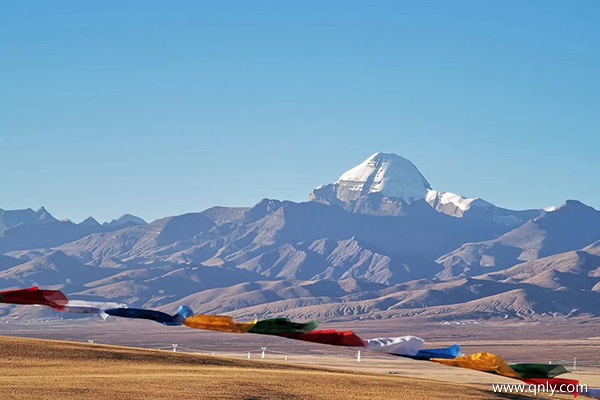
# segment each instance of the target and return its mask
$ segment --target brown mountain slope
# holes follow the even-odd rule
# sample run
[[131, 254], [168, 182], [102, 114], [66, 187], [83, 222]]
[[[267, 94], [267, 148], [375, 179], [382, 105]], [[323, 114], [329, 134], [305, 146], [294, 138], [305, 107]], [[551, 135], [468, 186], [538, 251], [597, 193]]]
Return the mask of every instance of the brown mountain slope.
[[569, 251], [580, 249], [600, 239], [600, 212], [577, 201], [568, 200], [566, 204], [556, 210], [545, 214], [495, 239], [481, 242], [464, 244], [459, 248], [441, 257], [436, 261], [444, 266], [444, 272], [438, 276], [447, 277], [461, 275], [473, 276], [509, 268], [519, 263]]

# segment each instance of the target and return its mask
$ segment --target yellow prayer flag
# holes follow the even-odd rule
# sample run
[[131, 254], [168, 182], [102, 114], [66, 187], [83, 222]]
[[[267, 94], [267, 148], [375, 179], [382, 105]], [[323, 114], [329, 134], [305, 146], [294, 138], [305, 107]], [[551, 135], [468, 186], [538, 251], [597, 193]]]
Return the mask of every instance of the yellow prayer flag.
[[462, 356], [454, 359], [431, 359], [431, 361], [448, 366], [452, 366], [476, 370], [486, 372], [499, 374], [499, 375], [511, 378], [520, 378], [519, 374], [512, 369], [505, 361], [502, 357], [489, 353], [478, 353], [466, 356]]
[[196, 329], [235, 333], [247, 333], [257, 322], [256, 318], [253, 322], [247, 323], [236, 323], [233, 318], [228, 316], [195, 315], [188, 318], [184, 321], [184, 326]]

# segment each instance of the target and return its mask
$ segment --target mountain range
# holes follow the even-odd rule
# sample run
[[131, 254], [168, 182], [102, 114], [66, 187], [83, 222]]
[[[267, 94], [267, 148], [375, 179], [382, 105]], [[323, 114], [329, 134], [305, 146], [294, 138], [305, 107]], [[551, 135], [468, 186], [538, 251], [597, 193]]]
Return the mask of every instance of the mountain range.
[[[468, 319], [600, 316], [600, 212], [573, 199], [554, 209], [509, 210], [479, 199], [433, 189], [414, 164], [400, 156], [379, 152], [340, 176], [338, 181], [315, 188], [306, 203], [265, 199], [248, 208], [214, 207], [204, 211], [159, 219], [149, 223], [131, 215], [101, 225], [91, 217], [79, 224], [57, 220], [43, 208], [37, 210], [0, 211], [0, 287], [5, 289], [37, 285], [61, 289], [72, 297], [83, 300], [108, 300], [172, 311], [182, 304], [190, 304], [196, 312], [226, 313], [240, 317], [287, 316], [328, 320], [408, 316], [438, 319]], [[0, 315], [22, 318], [53, 315], [54, 311], [11, 306], [0, 307]]]

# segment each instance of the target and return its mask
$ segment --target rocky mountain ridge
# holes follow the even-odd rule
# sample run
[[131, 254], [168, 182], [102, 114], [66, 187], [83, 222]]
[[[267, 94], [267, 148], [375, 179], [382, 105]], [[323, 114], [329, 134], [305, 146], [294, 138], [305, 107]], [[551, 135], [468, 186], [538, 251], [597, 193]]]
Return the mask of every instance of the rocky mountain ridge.
[[[527, 318], [542, 316], [600, 316], [600, 212], [579, 202], [570, 200], [557, 209], [515, 211], [498, 207], [486, 201], [434, 190], [410, 160], [379, 152], [342, 175], [337, 182], [316, 188], [308, 202], [299, 203], [266, 199], [249, 208], [214, 207], [204, 211], [159, 219], [148, 224], [129, 215], [105, 225], [89, 218], [79, 224], [54, 219], [46, 210], [0, 211], [0, 289], [37, 285], [60, 289], [80, 300], [109, 300], [141, 307], [152, 307], [173, 311], [181, 304], [189, 304], [199, 312], [226, 313], [245, 317], [288, 316], [325, 319], [384, 318], [407, 316], [442, 319]], [[13, 306], [0, 307], [0, 316], [28, 319], [36, 315], [55, 315], [48, 309], [33, 314]]]

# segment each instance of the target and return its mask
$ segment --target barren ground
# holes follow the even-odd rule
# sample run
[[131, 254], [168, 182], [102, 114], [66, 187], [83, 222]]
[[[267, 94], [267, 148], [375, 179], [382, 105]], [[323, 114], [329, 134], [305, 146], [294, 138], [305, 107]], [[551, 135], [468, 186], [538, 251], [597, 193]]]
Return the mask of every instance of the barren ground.
[[1, 399], [188, 399], [192, 398], [259, 399], [414, 399], [422, 398], [443, 399], [462, 399], [523, 398], [513, 395], [495, 395], [488, 388], [403, 377], [395, 375], [372, 374], [304, 367], [261, 361], [236, 360], [227, 358], [108, 346], [39, 340], [10, 338], [0, 338], [0, 375]]
[[[0, 326], [0, 335], [12, 336], [0, 338], [0, 399], [50, 398], [55, 399], [154, 399], [225, 398], [248, 399], [414, 399], [418, 398], [447, 399], [524, 398], [492, 393], [490, 383], [519, 383], [494, 375], [361, 351], [361, 362], [357, 363], [357, 349], [321, 345], [262, 335], [241, 335], [199, 331], [180, 327], [164, 327], [153, 322], [110, 319], [20, 323], [5, 323]], [[600, 387], [600, 331], [597, 324], [494, 323], [457, 325], [422, 324], [405, 321], [366, 321], [357, 323], [323, 324], [323, 328], [352, 329], [364, 338], [415, 334], [426, 339], [427, 347], [461, 342], [465, 353], [488, 351], [501, 355], [511, 362], [563, 362], [572, 367], [573, 358], [577, 357], [579, 367], [576, 372], [563, 377], [579, 379], [591, 387]], [[80, 343], [19, 339], [18, 336], [75, 341]], [[178, 343], [178, 353], [172, 353], [171, 343]], [[261, 347], [267, 347], [264, 359], [260, 359]]]

